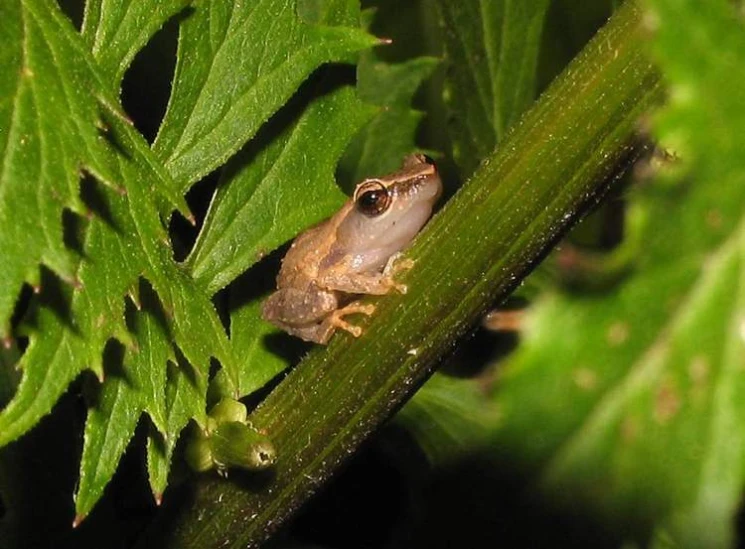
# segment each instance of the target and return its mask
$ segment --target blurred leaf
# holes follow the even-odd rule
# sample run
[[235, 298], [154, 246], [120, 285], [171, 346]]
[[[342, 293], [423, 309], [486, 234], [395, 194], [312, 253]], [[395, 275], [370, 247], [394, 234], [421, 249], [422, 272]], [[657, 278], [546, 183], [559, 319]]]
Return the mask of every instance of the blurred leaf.
[[256, 134], [260, 126], [281, 106], [285, 103], [311, 72], [324, 62], [343, 59], [347, 54], [375, 45], [376, 39], [358, 29], [308, 24], [300, 20], [295, 12], [295, 2], [291, 0], [261, 0], [256, 2], [222, 1], [202, 2], [181, 26], [176, 69], [170, 103], [153, 149], [185, 192], [191, 184], [223, 163]]
[[536, 68], [545, 13], [549, 4], [548, 0], [537, 0], [530, 2], [519, 0], [497, 0], [489, 2], [438, 0], [437, 4], [443, 22], [448, 73], [445, 96], [452, 115], [451, 132], [454, 156], [463, 177], [469, 176], [480, 162], [491, 152], [510, 126], [532, 102], [535, 96]]
[[358, 65], [358, 87], [360, 98], [367, 103], [381, 107], [373, 120], [354, 138], [347, 150], [340, 169], [344, 172], [345, 179], [351, 186], [368, 177], [390, 173], [400, 167], [403, 158], [415, 150], [416, 131], [425, 113], [411, 109], [414, 95], [424, 80], [431, 75], [439, 62], [436, 58], [421, 57], [397, 64], [389, 64], [379, 59], [374, 52], [363, 52]]
[[643, 242], [632, 274], [603, 296], [546, 295], [532, 307], [518, 352], [509, 363], [496, 397], [504, 416], [504, 426], [496, 442], [518, 464], [542, 469], [542, 487], [562, 503], [583, 501], [590, 514], [603, 517], [622, 532], [644, 539], [655, 525], [660, 538], [695, 547], [731, 547], [745, 477], [745, 382], [742, 377], [744, 349], [742, 331], [745, 302], [745, 179], [741, 163], [745, 122], [745, 32], [733, 9], [724, 1], [710, 2], [704, 11], [695, 1], [648, 0], [654, 9], [646, 19], [656, 24], [654, 50], [670, 85], [670, 103], [654, 123], [661, 143], [672, 146], [686, 160], [674, 177], [662, 177], [653, 185], [633, 190], [628, 214], [642, 234], [629, 236]]
[[575, 0], [552, 0], [548, 8], [544, 25], [541, 50], [539, 57], [537, 81], [539, 91], [546, 88], [550, 83], [603, 25], [614, 10], [622, 2], [614, 0], [597, 0], [580, 6]]
[[487, 393], [477, 380], [452, 378], [443, 374], [435, 374], [396, 415], [395, 421], [405, 427], [413, 436], [432, 465], [441, 466], [467, 454], [478, 452], [483, 449], [499, 424], [500, 415], [496, 405], [489, 401]]

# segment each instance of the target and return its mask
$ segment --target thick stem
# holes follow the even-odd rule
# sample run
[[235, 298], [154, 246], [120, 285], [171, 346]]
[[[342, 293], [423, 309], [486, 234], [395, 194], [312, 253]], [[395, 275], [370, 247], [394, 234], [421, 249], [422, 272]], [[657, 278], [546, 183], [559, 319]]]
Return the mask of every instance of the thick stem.
[[402, 279], [409, 287], [407, 295], [391, 295], [375, 300], [378, 308], [358, 340], [338, 333], [327, 348], [317, 347], [275, 389], [250, 418], [254, 426], [269, 434], [277, 449], [275, 476], [243, 483], [205, 475], [198, 480], [193, 500], [163, 519], [145, 544], [174, 547], [253, 547], [265, 539], [319, 487], [376, 427], [386, 420], [431, 373], [439, 358], [470, 328], [486, 309], [505, 297], [587, 205], [598, 196], [609, 173], [631, 149], [637, 121], [661, 98], [658, 74], [644, 54], [639, 9], [628, 1], [546, 92], [467, 183], [430, 223], [408, 255], [417, 263]]

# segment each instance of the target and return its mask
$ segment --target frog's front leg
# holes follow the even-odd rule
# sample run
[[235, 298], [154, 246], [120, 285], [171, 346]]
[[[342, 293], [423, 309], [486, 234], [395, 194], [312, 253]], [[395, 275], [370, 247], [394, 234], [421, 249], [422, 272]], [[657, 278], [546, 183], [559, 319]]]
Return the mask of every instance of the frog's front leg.
[[396, 253], [389, 258], [382, 273], [378, 272], [362, 273], [350, 271], [348, 264], [352, 261], [351, 257], [346, 258], [339, 267], [330, 270], [319, 278], [318, 285], [327, 289], [341, 291], [347, 293], [360, 294], [383, 295], [394, 289], [403, 294], [407, 292], [407, 286], [394, 280], [395, 275], [412, 267], [415, 263], [410, 259], [401, 259], [401, 253]]

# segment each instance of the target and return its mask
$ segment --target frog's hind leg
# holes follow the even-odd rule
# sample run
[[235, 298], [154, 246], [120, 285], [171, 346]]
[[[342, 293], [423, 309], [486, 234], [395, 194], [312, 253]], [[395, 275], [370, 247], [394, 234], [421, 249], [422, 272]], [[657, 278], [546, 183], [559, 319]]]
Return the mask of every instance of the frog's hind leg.
[[323, 343], [326, 343], [333, 333], [337, 328], [345, 330], [355, 337], [359, 337], [362, 333], [362, 328], [349, 323], [342, 318], [346, 315], [360, 313], [369, 316], [376, 310], [373, 304], [367, 304], [359, 302], [353, 302], [333, 312], [319, 325], [319, 332], [323, 333]]
[[333, 292], [319, 291], [304, 291], [293, 288], [283, 288], [270, 295], [262, 305], [262, 316], [265, 320], [279, 324], [281, 324], [284, 329], [285, 325], [299, 327], [321, 321], [337, 308], [338, 304], [337, 298]]

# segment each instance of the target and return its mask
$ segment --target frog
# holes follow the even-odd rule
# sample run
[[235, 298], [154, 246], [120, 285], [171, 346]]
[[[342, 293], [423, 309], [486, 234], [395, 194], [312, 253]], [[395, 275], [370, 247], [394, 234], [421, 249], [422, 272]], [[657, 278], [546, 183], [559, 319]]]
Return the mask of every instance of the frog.
[[375, 304], [360, 301], [364, 295], [383, 295], [395, 291], [406, 294], [407, 286], [395, 281], [395, 275], [412, 267], [414, 261], [402, 258], [402, 252], [427, 223], [442, 192], [442, 183], [434, 162], [423, 154], [412, 154], [405, 158], [400, 169], [386, 176], [365, 179], [357, 185], [351, 198], [330, 218], [310, 228], [295, 238], [283, 259], [276, 281], [277, 288], [262, 304], [262, 318], [290, 334], [310, 342], [325, 345], [338, 328], [358, 337], [364, 332], [361, 327], [348, 322], [345, 317], [352, 314], [373, 315]]

